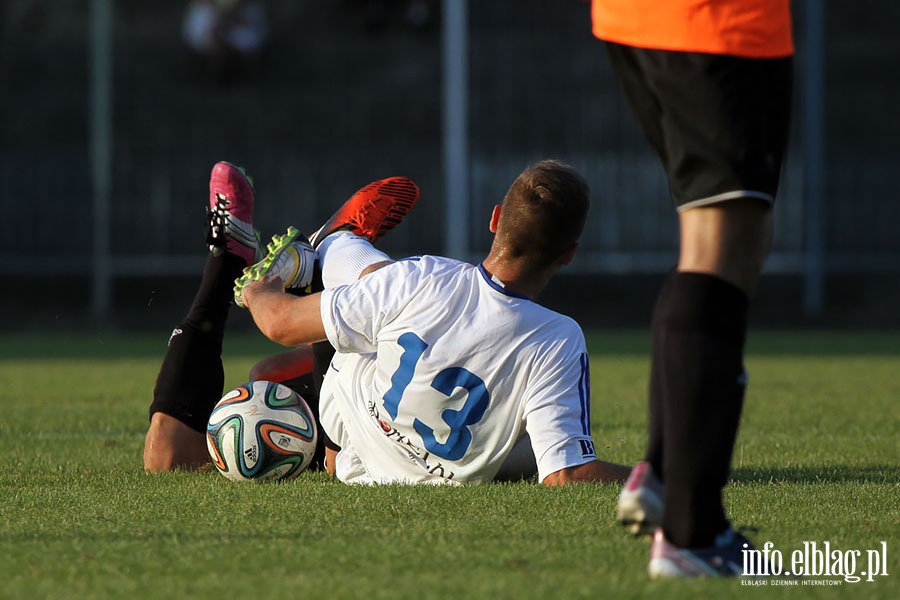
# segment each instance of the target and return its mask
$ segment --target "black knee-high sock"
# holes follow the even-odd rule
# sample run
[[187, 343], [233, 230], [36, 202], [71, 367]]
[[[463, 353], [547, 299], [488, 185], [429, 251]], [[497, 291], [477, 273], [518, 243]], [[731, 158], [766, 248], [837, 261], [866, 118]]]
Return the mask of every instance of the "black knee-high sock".
[[[694, 273], [674, 273], [665, 287], [654, 327], [653, 361], [658, 371], [656, 383], [661, 393], [655, 404], [655, 410], [661, 410], [662, 468], [666, 484], [666, 501], [662, 527], [667, 537], [675, 546], [692, 548], [709, 547], [728, 524], [722, 501], [722, 489], [727, 482], [742, 409], [746, 380], [743, 362], [743, 355], [747, 324], [748, 296], [740, 289], [714, 276]], [[658, 414], [651, 418], [652, 424], [661, 418]]]
[[648, 400], [648, 443], [644, 459], [650, 463], [656, 475], [664, 481], [665, 477], [663, 470], [663, 403], [664, 391], [662, 384], [663, 376], [662, 361], [657, 358], [661, 353], [663, 327], [661, 321], [666, 309], [674, 275], [666, 279], [658, 295], [653, 315], [651, 327], [652, 337], [652, 354]]
[[221, 396], [224, 382], [224, 370], [221, 357], [225, 326], [232, 301], [234, 281], [241, 273], [245, 265], [243, 260], [236, 256], [225, 253], [219, 256], [209, 255], [198, 291], [184, 320], [174, 329], [156, 381], [149, 413], [161, 412], [174, 417], [197, 431], [204, 431], [212, 409]]

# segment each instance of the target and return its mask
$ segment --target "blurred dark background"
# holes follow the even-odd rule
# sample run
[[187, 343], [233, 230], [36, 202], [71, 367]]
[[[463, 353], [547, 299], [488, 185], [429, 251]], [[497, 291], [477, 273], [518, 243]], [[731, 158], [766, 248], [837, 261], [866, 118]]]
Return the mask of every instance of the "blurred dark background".
[[[445, 164], [444, 9], [441, 0], [267, 0], [259, 49], [235, 62], [205, 59], [193, 51], [182, 33], [190, 2], [183, 0], [5, 0], [0, 8], [0, 281], [0, 331], [165, 329], [181, 316], [194, 292], [204, 257], [202, 235], [209, 169], [218, 159], [247, 166], [257, 183], [256, 223], [266, 237], [292, 224], [311, 232], [353, 191], [374, 179], [400, 174], [414, 178], [422, 188], [422, 200], [407, 221], [383, 240], [381, 247], [393, 255], [440, 253], [477, 261], [490, 243], [486, 219], [516, 174], [535, 159], [560, 158], [580, 168], [592, 184], [593, 204], [580, 258], [554, 282], [541, 301], [594, 327], [646, 327], [659, 282], [674, 264], [677, 230], [663, 175], [619, 95], [600, 42], [590, 36], [589, 3], [577, 0], [497, 0], [468, 2], [468, 114], [465, 195], [448, 199]], [[758, 327], [900, 327], [900, 194], [895, 178], [900, 165], [900, 35], [900, 4], [890, 0], [794, 1], [798, 53], [795, 123], [778, 203], [776, 244], [752, 315]], [[822, 48], [808, 33], [811, 18], [822, 17]], [[819, 60], [823, 77], [811, 86], [807, 66]], [[96, 11], [108, 9], [109, 36]], [[110, 58], [108, 79], [103, 76], [103, 57]], [[449, 238], [465, 239], [462, 249]]]

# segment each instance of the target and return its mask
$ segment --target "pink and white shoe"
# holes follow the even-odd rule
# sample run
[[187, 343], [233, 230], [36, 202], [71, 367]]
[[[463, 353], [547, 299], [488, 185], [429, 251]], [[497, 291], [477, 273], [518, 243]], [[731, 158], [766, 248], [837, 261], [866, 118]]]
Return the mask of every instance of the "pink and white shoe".
[[[741, 534], [730, 527], [718, 536], [711, 547], [698, 549], [689, 549], [676, 547], [666, 539], [662, 529], [657, 529], [654, 534], [648, 567], [649, 576], [655, 579], [664, 578], [723, 577], [756, 576], [751, 573], [744, 573], [745, 553], [755, 550], [751, 542]], [[770, 572], [767, 564], [759, 568], [766, 573]]]
[[218, 162], [212, 169], [209, 184], [209, 205], [207, 209], [208, 225], [206, 242], [213, 253], [219, 255], [226, 251], [242, 258], [248, 266], [261, 259], [263, 255], [262, 245], [252, 223], [254, 192], [252, 181], [243, 169], [227, 162]]
[[665, 489], [663, 484], [655, 474], [649, 462], [638, 462], [631, 472], [618, 499], [616, 520], [635, 536], [652, 535], [657, 527], [661, 526], [663, 513]]

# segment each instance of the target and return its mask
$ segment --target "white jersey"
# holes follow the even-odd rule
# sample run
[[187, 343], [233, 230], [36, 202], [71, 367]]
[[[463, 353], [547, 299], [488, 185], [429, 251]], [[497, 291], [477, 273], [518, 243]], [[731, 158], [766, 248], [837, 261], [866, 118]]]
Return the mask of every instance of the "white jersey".
[[596, 459], [590, 433], [588, 360], [582, 330], [573, 320], [506, 290], [481, 267], [441, 257], [424, 256], [395, 262], [349, 285], [323, 291], [321, 311], [327, 335], [337, 352], [323, 383], [320, 407], [322, 423], [329, 437], [342, 448], [337, 460], [337, 477], [348, 483], [424, 483], [480, 482], [491, 481], [518, 439], [529, 434], [541, 480], [550, 473]]

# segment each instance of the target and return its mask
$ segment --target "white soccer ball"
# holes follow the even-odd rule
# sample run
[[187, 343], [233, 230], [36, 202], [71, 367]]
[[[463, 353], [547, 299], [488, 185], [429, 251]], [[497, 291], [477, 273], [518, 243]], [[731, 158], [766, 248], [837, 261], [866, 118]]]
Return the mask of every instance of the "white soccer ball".
[[235, 481], [287, 481], [300, 475], [310, 464], [315, 452], [318, 432], [313, 414], [304, 399], [286, 386], [268, 381], [251, 381], [226, 393], [212, 411], [207, 428], [207, 446], [214, 465], [226, 477]]

